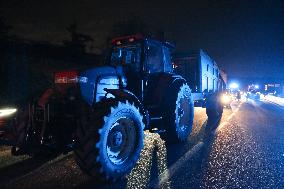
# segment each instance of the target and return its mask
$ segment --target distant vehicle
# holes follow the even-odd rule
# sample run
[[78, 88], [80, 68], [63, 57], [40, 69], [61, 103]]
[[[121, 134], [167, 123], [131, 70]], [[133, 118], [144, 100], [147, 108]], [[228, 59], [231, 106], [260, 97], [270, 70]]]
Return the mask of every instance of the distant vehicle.
[[247, 98], [249, 98], [255, 100], [260, 100], [260, 96], [261, 94], [259, 88], [260, 87], [255, 87], [255, 85], [251, 85], [248, 87]]
[[241, 92], [239, 91], [238, 90], [236, 94], [236, 98], [239, 102], [241, 99]]
[[261, 93], [257, 91], [253, 90], [248, 92], [247, 93], [247, 98], [249, 98], [255, 100], [260, 100]]
[[200, 50], [195, 51], [187, 53], [179, 53], [175, 54], [174, 59], [174, 69], [176, 73], [181, 75], [187, 80], [192, 91], [193, 98], [195, 106], [206, 106], [206, 112], [208, 117], [212, 117], [221, 116], [223, 112], [223, 106], [221, 98], [221, 92], [225, 90], [226, 85], [223, 79], [220, 74], [220, 71], [215, 61], [204, 51], [200, 49]]

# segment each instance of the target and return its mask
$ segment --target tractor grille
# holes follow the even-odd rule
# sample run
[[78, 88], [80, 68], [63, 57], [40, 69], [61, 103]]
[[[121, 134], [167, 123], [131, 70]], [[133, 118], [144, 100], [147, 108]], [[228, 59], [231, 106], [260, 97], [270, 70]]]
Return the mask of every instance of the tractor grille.
[[45, 105], [44, 107], [36, 106], [35, 104], [34, 111], [34, 120], [37, 121], [42, 122], [49, 121], [49, 104]]

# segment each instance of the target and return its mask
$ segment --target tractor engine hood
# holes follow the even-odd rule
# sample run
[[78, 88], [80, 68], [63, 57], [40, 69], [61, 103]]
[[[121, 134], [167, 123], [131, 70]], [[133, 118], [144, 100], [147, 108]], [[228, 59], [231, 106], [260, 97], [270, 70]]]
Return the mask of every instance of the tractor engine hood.
[[[86, 70], [80, 73], [80, 80], [79, 84], [82, 98], [90, 105], [99, 100], [95, 97], [99, 94], [103, 95], [103, 93], [105, 93], [103, 89], [106, 88], [117, 88], [118, 86], [119, 77], [123, 78], [125, 80], [124, 74], [121, 66], [112, 67], [110, 66], [104, 66], [100, 67], [97, 67], [92, 69]], [[100, 83], [100, 82], [103, 78], [104, 80], [103, 84]], [[99, 87], [98, 88], [98, 83], [101, 86]]]

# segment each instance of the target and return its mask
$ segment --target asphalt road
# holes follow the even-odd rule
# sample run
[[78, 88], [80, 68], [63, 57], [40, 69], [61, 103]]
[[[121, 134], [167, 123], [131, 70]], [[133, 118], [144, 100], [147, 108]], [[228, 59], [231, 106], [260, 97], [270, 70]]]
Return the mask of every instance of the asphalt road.
[[273, 189], [280, 188], [284, 188], [284, 111], [281, 107], [264, 102], [250, 100], [246, 102], [234, 102], [232, 105], [232, 114], [222, 120], [214, 136], [206, 142], [200, 151], [188, 161], [184, 164], [182, 168], [177, 171], [171, 179], [171, 184], [172, 188], [214, 188], [218, 189], [225, 188], [268, 188]]
[[214, 188], [218, 189], [225, 188], [284, 188], [284, 115], [284, 109], [276, 105], [270, 103], [252, 100], [244, 102], [232, 102], [232, 109], [225, 109], [222, 117], [215, 132], [208, 134], [204, 129], [209, 126], [214, 127], [214, 121], [208, 121], [204, 109], [195, 109], [196, 113], [194, 123], [193, 132], [186, 143], [171, 145], [166, 145], [164, 141], [160, 139], [159, 135], [145, 132], [145, 146], [137, 165], [129, 175], [123, 180], [114, 183], [110, 182], [104, 182], [95, 180], [83, 174], [74, 161], [72, 154], [64, 155], [54, 158], [49, 158], [38, 160], [23, 156], [15, 158], [10, 156], [7, 147], [1, 147], [0, 152], [0, 184], [1, 188], [114, 188], [190, 188], [194, 189], [203, 188]]

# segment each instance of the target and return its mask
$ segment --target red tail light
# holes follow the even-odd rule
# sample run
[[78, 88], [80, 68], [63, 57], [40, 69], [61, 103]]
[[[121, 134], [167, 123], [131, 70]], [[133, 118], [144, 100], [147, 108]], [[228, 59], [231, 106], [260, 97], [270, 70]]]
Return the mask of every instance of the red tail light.
[[78, 72], [76, 71], [63, 71], [55, 73], [55, 78], [54, 82], [57, 84], [64, 84], [77, 83], [78, 81]]

